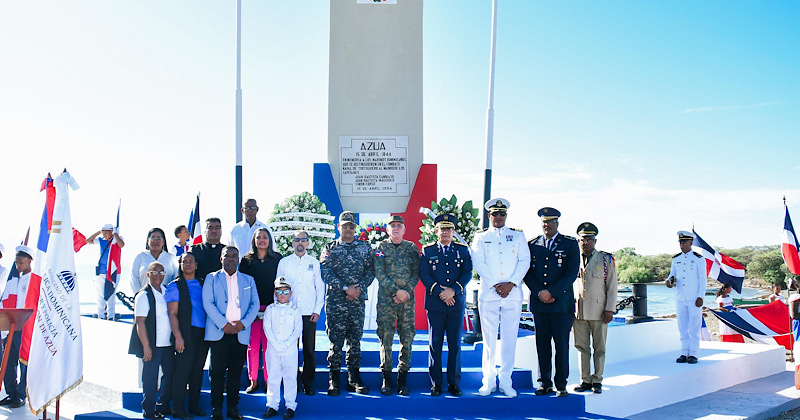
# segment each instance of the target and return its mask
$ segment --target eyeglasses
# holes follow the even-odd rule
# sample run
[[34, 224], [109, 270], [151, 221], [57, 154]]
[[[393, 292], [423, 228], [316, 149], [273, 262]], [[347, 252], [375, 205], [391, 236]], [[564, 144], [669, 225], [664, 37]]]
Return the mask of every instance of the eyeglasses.
[[241, 208], [244, 210], [257, 210], [259, 209], [258, 206], [246, 206]]
[[165, 240], [163, 238], [159, 237], [150, 237], [147, 239], [158, 242]]
[[280, 290], [275, 290], [275, 294], [279, 296], [280, 295], [290, 295], [291, 291], [290, 289], [278, 289]]
[[293, 242], [307, 242], [310, 240], [307, 238], [293, 238]]
[[147, 273], [151, 275], [152, 276], [163, 276], [165, 275], [165, 271], [148, 271]]

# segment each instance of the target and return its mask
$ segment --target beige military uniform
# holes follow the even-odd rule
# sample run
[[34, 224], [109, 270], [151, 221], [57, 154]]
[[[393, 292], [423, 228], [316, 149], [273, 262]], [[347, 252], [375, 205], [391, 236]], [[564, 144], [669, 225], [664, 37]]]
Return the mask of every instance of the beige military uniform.
[[[573, 324], [574, 344], [580, 355], [580, 366], [581, 382], [591, 384], [601, 384], [603, 377], [607, 329], [608, 325], [601, 320], [604, 311], [615, 311], [617, 299], [618, 283], [616, 267], [612, 255], [602, 251], [595, 250], [586, 258], [582, 255], [578, 281], [573, 283], [574, 291], [576, 298], [576, 318]], [[594, 373], [591, 372], [591, 360], [594, 360]]]

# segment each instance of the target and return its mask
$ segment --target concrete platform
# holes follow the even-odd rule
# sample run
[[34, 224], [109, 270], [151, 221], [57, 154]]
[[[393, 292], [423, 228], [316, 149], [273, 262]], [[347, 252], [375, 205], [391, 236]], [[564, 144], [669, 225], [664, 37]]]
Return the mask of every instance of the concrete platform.
[[[698, 363], [694, 365], [674, 363], [680, 353], [680, 343], [675, 320], [665, 320], [639, 324], [609, 327], [607, 352], [602, 394], [586, 393], [586, 412], [617, 417], [627, 417], [672, 404], [697, 398], [736, 385], [785, 372], [784, 347], [771, 345], [709, 342], [702, 342]], [[538, 372], [534, 337], [520, 337], [517, 346], [517, 366]], [[578, 352], [572, 347], [570, 355], [569, 391], [580, 382]]]

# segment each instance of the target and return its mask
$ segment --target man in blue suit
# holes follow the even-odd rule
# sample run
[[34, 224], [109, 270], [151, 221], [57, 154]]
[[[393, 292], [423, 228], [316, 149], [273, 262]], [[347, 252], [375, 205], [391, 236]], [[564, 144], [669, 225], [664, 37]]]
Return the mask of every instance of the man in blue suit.
[[447, 374], [448, 384], [448, 392], [455, 396], [460, 396], [463, 392], [458, 388], [461, 375], [460, 348], [462, 327], [465, 304], [465, 287], [472, 277], [472, 263], [468, 246], [453, 241], [457, 218], [449, 213], [437, 216], [434, 220], [438, 242], [424, 246], [420, 258], [420, 279], [426, 288], [425, 307], [428, 313], [429, 333], [429, 372], [432, 384], [431, 396], [440, 396], [442, 391], [442, 351], [445, 331], [447, 333], [448, 349]]
[[[541, 219], [543, 234], [528, 242], [531, 255], [531, 265], [523, 281], [531, 291], [530, 304], [534, 318], [536, 342], [540, 375], [539, 381], [541, 385], [534, 393], [541, 396], [553, 393], [553, 379], [559, 397], [567, 396], [566, 386], [569, 369], [569, 339], [574, 317], [575, 304], [574, 300], [573, 283], [577, 277], [580, 266], [580, 254], [576, 239], [558, 233], [558, 219], [561, 214], [555, 208], [546, 207], [539, 210], [538, 214]], [[552, 376], [552, 343], [555, 343], [555, 377]]]
[[227, 396], [227, 417], [237, 420], [243, 420], [238, 410], [239, 395], [242, 371], [250, 336], [249, 328], [257, 315], [260, 303], [254, 280], [251, 276], [238, 272], [239, 252], [236, 247], [227, 246], [222, 249], [221, 263], [223, 268], [206, 276], [203, 286], [203, 303], [207, 316], [205, 332], [205, 340], [211, 342], [211, 365], [210, 363], [212, 420], [222, 420], [223, 388]]

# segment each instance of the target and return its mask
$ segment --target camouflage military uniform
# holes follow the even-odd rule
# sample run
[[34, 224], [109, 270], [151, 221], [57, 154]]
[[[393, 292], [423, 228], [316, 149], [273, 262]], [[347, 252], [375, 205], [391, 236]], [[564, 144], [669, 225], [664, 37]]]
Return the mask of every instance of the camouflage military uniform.
[[[363, 334], [365, 307], [365, 300], [367, 296], [367, 289], [374, 279], [371, 245], [355, 238], [350, 244], [338, 239], [327, 244], [320, 255], [320, 268], [323, 281], [327, 284], [326, 303], [326, 329], [330, 342], [329, 354], [327, 359], [331, 370], [341, 370], [342, 352], [345, 340], [347, 340], [348, 347], [346, 363], [349, 369], [359, 369], [361, 360], [360, 341]], [[347, 301], [344, 287], [359, 284], [361, 291], [359, 298], [353, 301]]]
[[[379, 243], [374, 253], [375, 269], [375, 274], [379, 282], [377, 309], [377, 334], [381, 344], [381, 369], [385, 371], [392, 369], [392, 344], [395, 332], [395, 322], [402, 347], [399, 359], [398, 370], [402, 372], [410, 370], [411, 348], [415, 334], [414, 313], [415, 306], [414, 295], [414, 289], [419, 280], [419, 252], [417, 248], [412, 242], [404, 240], [396, 246], [388, 239]], [[400, 304], [394, 303], [394, 295], [401, 289], [409, 293], [409, 299]]]

